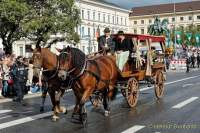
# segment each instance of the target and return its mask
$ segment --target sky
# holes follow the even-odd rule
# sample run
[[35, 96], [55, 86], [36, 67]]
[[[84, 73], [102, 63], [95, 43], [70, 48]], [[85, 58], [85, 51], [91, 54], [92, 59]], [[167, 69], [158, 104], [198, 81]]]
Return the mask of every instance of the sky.
[[111, 3], [117, 4], [118, 5], [124, 8], [129, 9], [133, 8], [134, 7], [143, 6], [150, 5], [161, 4], [168, 3], [179, 2], [194, 1], [192, 0], [105, 0]]

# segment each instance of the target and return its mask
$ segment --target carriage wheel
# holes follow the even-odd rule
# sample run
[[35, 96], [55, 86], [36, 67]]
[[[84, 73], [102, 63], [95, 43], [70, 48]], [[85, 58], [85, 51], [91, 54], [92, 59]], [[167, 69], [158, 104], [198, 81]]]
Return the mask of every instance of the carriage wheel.
[[90, 96], [90, 101], [95, 108], [99, 107], [102, 103], [103, 99], [101, 95], [92, 94], [94, 95]]
[[138, 82], [135, 78], [131, 78], [130, 80], [129, 78], [127, 92], [127, 98], [126, 96], [127, 100], [127, 101], [130, 107], [132, 107], [132, 108], [136, 106], [138, 100], [139, 94], [139, 87]]
[[158, 99], [162, 98], [164, 93], [164, 84], [165, 78], [163, 72], [160, 70], [156, 72], [155, 79], [155, 94]]

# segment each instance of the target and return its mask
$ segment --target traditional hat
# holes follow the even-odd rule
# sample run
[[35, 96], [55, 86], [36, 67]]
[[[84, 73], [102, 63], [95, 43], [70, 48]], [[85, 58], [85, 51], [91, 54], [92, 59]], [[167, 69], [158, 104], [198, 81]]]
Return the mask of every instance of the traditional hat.
[[107, 26], [104, 30], [104, 33], [109, 33], [110, 31], [110, 30]]
[[122, 31], [118, 31], [118, 35], [124, 35], [124, 32]]

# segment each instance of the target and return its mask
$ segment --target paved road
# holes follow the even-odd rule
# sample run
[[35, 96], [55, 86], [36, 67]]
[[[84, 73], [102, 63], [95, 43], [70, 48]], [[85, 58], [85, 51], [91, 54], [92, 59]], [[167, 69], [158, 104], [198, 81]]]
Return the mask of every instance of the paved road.
[[[103, 116], [103, 112], [102, 108], [94, 109], [88, 102], [87, 106], [89, 123], [88, 121], [88, 127], [84, 129], [81, 125], [72, 123], [71, 121], [71, 110], [68, 115], [62, 114], [60, 115], [61, 119], [57, 122], [51, 122], [51, 106], [49, 98], [47, 100], [45, 108], [45, 113], [39, 113], [40, 98], [38, 97], [26, 99], [27, 106], [23, 106], [9, 101], [7, 102], [0, 103], [0, 133], [73, 133], [121, 133], [132, 133], [136, 132], [141, 133], [176, 133], [200, 133], [200, 118], [199, 120], [200, 112], [200, 74], [199, 76], [200, 71], [196, 71], [188, 74], [184, 73], [168, 73], [167, 80], [165, 87], [165, 97], [161, 100], [156, 100], [153, 89], [142, 86], [139, 100], [136, 108], [132, 109], [128, 107], [124, 99], [120, 94], [115, 101], [112, 102], [111, 107], [112, 108], [111, 115], [107, 118]], [[70, 109], [72, 109], [74, 101], [73, 93], [69, 92], [65, 96], [62, 100], [62, 103]]]

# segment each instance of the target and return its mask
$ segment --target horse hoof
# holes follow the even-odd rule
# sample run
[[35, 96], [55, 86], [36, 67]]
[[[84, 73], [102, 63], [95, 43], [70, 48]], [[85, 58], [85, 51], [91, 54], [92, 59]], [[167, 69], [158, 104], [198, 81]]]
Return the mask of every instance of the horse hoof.
[[80, 116], [82, 124], [84, 128], [87, 127], [87, 115], [88, 114], [84, 113]]
[[52, 119], [53, 122], [55, 122], [59, 120], [59, 117], [57, 116], [53, 116]]
[[44, 107], [40, 107], [40, 112], [44, 112]]
[[108, 117], [110, 113], [111, 112], [106, 110], [104, 113], [104, 116]]

